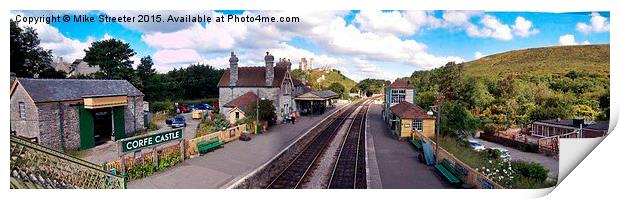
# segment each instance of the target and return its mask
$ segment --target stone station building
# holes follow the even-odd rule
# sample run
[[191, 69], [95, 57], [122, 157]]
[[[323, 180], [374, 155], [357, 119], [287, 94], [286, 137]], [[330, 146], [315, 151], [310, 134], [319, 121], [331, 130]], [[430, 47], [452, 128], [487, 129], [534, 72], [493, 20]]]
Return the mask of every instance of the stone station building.
[[298, 92], [303, 91], [303, 85], [296, 84], [291, 76], [291, 62], [285, 59], [281, 59], [275, 64], [274, 57], [267, 52], [265, 58], [265, 66], [243, 67], [238, 66], [239, 60], [232, 51], [229, 61], [229, 68], [225, 70], [218, 84], [219, 92], [219, 104], [221, 112], [227, 118], [231, 118], [229, 115], [234, 107], [226, 106], [229, 102], [233, 101], [249, 92], [253, 93], [260, 98], [272, 100], [276, 109], [277, 121], [282, 121], [285, 115], [291, 113], [297, 113], [297, 106], [294, 97], [299, 94]]
[[11, 84], [10, 95], [10, 125], [11, 133], [23, 137], [35, 140], [41, 145], [58, 150], [67, 151], [85, 150], [107, 141], [125, 138], [140, 130], [144, 129], [144, 105], [143, 100], [144, 94], [126, 80], [54, 79], [38, 79], [18, 78]]

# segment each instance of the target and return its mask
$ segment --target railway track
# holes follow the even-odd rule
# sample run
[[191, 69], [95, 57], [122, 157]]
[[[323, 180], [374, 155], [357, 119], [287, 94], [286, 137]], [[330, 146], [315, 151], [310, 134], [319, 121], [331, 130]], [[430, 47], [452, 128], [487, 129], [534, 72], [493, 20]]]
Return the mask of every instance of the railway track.
[[365, 103], [355, 117], [352, 124], [347, 133], [339, 151], [338, 156], [332, 171], [327, 187], [330, 189], [363, 189], [367, 188], [366, 179], [365, 143], [365, 127], [366, 115], [369, 104]]
[[290, 164], [274, 179], [271, 182], [266, 188], [271, 189], [294, 189], [299, 187], [314, 164], [323, 151], [330, 143], [332, 139], [346, 120], [356, 109], [363, 101], [361, 101], [347, 108], [343, 113], [339, 115], [324, 128], [304, 149], [300, 154], [296, 156]]

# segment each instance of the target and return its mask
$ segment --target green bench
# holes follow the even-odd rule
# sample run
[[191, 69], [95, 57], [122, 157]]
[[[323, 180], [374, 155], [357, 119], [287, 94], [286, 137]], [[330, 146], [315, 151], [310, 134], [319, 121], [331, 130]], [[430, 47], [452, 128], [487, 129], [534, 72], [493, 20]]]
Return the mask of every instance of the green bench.
[[222, 145], [224, 143], [220, 141], [218, 137], [214, 137], [204, 141], [198, 142], [197, 145], [198, 151], [201, 153], [205, 153], [210, 151]]
[[422, 149], [422, 141], [418, 139], [412, 139], [411, 138], [410, 143], [418, 149], [420, 149], [418, 150]]
[[433, 166], [452, 184], [458, 185], [462, 183], [460, 179], [462, 177], [462, 173], [457, 171], [452, 163], [451, 163], [445, 159], [443, 159], [443, 160]]

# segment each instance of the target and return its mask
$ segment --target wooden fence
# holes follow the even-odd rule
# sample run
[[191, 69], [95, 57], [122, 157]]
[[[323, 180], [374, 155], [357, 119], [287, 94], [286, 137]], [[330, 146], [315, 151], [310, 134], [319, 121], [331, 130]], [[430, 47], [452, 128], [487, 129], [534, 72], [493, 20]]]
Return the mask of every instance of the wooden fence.
[[[219, 131], [199, 137], [188, 140], [184, 140], [184, 148], [183, 153], [185, 153], [185, 158], [189, 158], [193, 155], [198, 155], [197, 143], [203, 141], [216, 137], [221, 141], [225, 143], [233, 141], [239, 138], [242, 132], [249, 131], [250, 127], [244, 124], [229, 128], [225, 130]], [[121, 159], [110, 162], [104, 164], [107, 170], [114, 168], [119, 173], [125, 172], [127, 170], [134, 168], [139, 162], [132, 156], [127, 156], [122, 159], [125, 161], [125, 170], [122, 169], [121, 163]], [[180, 146], [175, 144], [175, 145], [168, 146], [161, 148], [157, 148], [158, 159], [163, 159], [171, 154], [180, 153]], [[141, 162], [153, 162], [153, 153], [151, 150], [150, 152], [146, 152], [141, 155]]]
[[225, 130], [219, 131], [188, 140], [185, 141], [185, 157], [189, 157], [194, 156], [199, 154], [197, 146], [197, 143], [203, 141], [216, 137], [221, 141], [225, 143], [238, 139], [243, 132], [248, 132], [252, 131], [251, 125], [242, 124], [237, 126], [232, 127]]
[[456, 157], [444, 149], [439, 146], [439, 153], [436, 152], [435, 143], [430, 139], [418, 132], [415, 132], [416, 139], [421, 139], [429, 142], [433, 145], [432, 149], [438, 160], [440, 161], [443, 159], [445, 159], [463, 170], [465, 175], [462, 180], [466, 183], [471, 185], [479, 189], [503, 189], [504, 187], [494, 181], [476, 170], [460, 160]]

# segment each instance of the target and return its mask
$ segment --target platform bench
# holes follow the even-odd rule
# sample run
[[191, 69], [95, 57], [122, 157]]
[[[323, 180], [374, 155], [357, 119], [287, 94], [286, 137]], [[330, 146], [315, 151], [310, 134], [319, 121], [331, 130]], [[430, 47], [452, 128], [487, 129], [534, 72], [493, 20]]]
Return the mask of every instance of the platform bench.
[[205, 153], [210, 151], [222, 145], [224, 143], [220, 141], [218, 137], [214, 137], [204, 141], [198, 142], [197, 145], [198, 151], [201, 153]]
[[443, 160], [433, 166], [452, 184], [456, 184], [455, 185], [461, 184], [461, 181], [457, 174], [453, 173], [454, 171], [454, 169], [452, 163], [448, 162], [447, 160], [443, 159]]
[[418, 149], [422, 149], [422, 144], [420, 140], [418, 139], [411, 139], [410, 142], [412, 145]]

